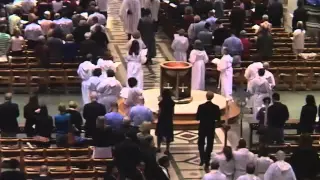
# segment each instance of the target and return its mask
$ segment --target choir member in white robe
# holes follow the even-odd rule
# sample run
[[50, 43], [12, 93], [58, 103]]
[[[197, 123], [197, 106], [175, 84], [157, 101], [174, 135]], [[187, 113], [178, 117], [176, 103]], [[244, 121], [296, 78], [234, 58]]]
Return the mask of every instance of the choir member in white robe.
[[285, 153], [282, 151], [278, 151], [276, 154], [277, 161], [270, 165], [264, 176], [264, 180], [296, 180], [296, 177], [294, 172], [290, 164], [284, 161], [285, 157]]
[[212, 161], [210, 167], [211, 165], [211, 171], [207, 173], [203, 176], [202, 180], [227, 180], [226, 175], [222, 173], [219, 169], [219, 162], [217, 161]]
[[249, 163], [246, 168], [246, 174], [244, 175], [242, 175], [235, 180], [260, 180], [260, 178], [255, 175], [254, 176], [255, 169], [255, 165], [253, 163]]
[[89, 85], [88, 81], [91, 75], [91, 71], [97, 67], [89, 61], [83, 61], [79, 66], [77, 72], [78, 76], [82, 79], [81, 88], [82, 93], [83, 105], [90, 103], [89, 92]]
[[140, 0], [123, 0], [122, 4], [120, 8], [120, 13], [119, 13], [121, 21], [123, 22], [124, 31], [128, 34], [128, 40], [130, 40], [131, 36], [131, 34], [137, 31], [139, 21], [141, 17], [141, 9]]
[[230, 146], [226, 146], [225, 148], [224, 146], [222, 153], [216, 153], [218, 154], [212, 153], [213, 161], [218, 161], [219, 163], [219, 169], [222, 173], [226, 175], [227, 179], [227, 180], [231, 180], [233, 179], [233, 175], [235, 170], [235, 161], [233, 155], [233, 151], [231, 147]]
[[253, 103], [253, 108], [252, 106], [253, 113], [253, 117], [256, 121], [256, 116], [259, 110], [263, 104], [263, 99], [266, 97], [271, 97], [272, 93], [272, 90], [270, 86], [268, 81], [263, 77], [265, 73], [265, 68], [264, 70], [263, 68], [258, 70], [258, 76], [249, 82], [249, 87], [248, 91], [251, 95], [251, 99]]
[[129, 49], [131, 48], [132, 42], [133, 41], [135, 40], [139, 42], [139, 52], [143, 49], [147, 48], [146, 47], [146, 46], [143, 41], [142, 41], [140, 32], [138, 31], [137, 31], [132, 34], [132, 38], [128, 41], [126, 45], [126, 49], [130, 50]]
[[143, 7], [146, 9], [150, 9], [151, 13], [152, 20], [155, 22], [158, 22], [158, 16], [160, 5], [160, 0], [145, 0], [145, 2], [144, 6], [140, 6]]
[[106, 108], [106, 112], [110, 112], [112, 103], [117, 103], [117, 101], [120, 96], [120, 94], [122, 87], [121, 83], [115, 78], [115, 74], [114, 71], [110, 70], [107, 70], [107, 76], [109, 76], [105, 79], [103, 79], [97, 87], [97, 91], [100, 95], [99, 99], [99, 103], [103, 104]]
[[274, 88], [276, 84], [275, 83], [275, 79], [273, 74], [268, 70], [269, 68], [269, 64], [268, 62], [264, 62], [263, 65], [263, 66], [265, 70], [265, 75], [263, 77], [268, 81], [271, 88], [272, 89]]
[[146, 58], [144, 58], [140, 55], [139, 48], [140, 50], [138, 41], [134, 40], [132, 43], [132, 44], [127, 57], [125, 57], [125, 61], [127, 62], [127, 78], [129, 78], [133, 77], [137, 79], [138, 83], [137, 87], [140, 89], [143, 89], [143, 72], [142, 63], [143, 65], [146, 61]]
[[128, 79], [128, 87], [122, 89], [121, 94], [120, 96], [125, 99], [124, 103], [126, 106], [126, 111], [127, 113], [130, 112], [131, 107], [132, 107], [138, 104], [141, 97], [143, 97], [143, 90], [137, 87], [137, 85], [138, 83], [136, 78], [132, 77]]
[[92, 71], [92, 75], [89, 79], [88, 81], [89, 89], [89, 94], [91, 94], [91, 92], [97, 92], [97, 86], [100, 84], [101, 80], [100, 75], [101, 77], [101, 69], [99, 68], [97, 68]]
[[230, 56], [227, 48], [224, 48], [223, 51], [223, 55], [220, 61], [218, 61], [217, 66], [217, 70], [220, 71], [220, 79], [221, 95], [225, 96], [227, 100], [231, 100], [232, 98], [232, 94], [233, 76], [233, 71], [232, 64], [233, 58]]
[[[263, 67], [263, 65], [260, 60], [260, 57], [257, 57], [253, 60], [255, 61], [246, 68], [244, 76], [247, 80], [247, 89], [249, 89], [249, 82], [257, 76], [258, 76], [258, 69], [264, 68]], [[253, 102], [251, 98], [250, 97], [247, 103], [247, 107], [249, 108], [252, 108], [253, 106]]]
[[112, 60], [105, 60], [101, 58], [99, 58], [97, 62], [97, 65], [100, 69], [101, 67], [101, 73], [102, 71], [100, 78], [105, 79], [103, 78], [107, 78], [107, 73], [106, 75], [107, 70], [111, 69], [112, 70], [115, 72], [116, 72], [116, 66]]
[[184, 36], [185, 34], [185, 33], [184, 29], [180, 29], [177, 34], [174, 35], [174, 39], [171, 45], [171, 49], [172, 48], [174, 52], [173, 54], [176, 61], [187, 61], [187, 51], [189, 47], [189, 42], [188, 38]]
[[268, 156], [268, 152], [266, 147], [265, 146], [261, 146], [259, 149], [259, 156], [260, 157], [256, 156], [254, 161], [255, 167], [255, 174], [262, 180], [264, 180], [264, 175], [267, 170], [269, 167], [274, 161]]
[[192, 89], [197, 90], [205, 90], [205, 64], [209, 61], [208, 56], [206, 52], [203, 47], [202, 43], [200, 40], [196, 40], [194, 44], [194, 48], [191, 52], [190, 54], [189, 61], [192, 65], [192, 80], [191, 85]]
[[246, 174], [246, 168], [249, 163], [253, 163], [254, 161], [254, 154], [247, 149], [246, 146], [246, 142], [244, 139], [240, 139], [239, 142], [237, 149], [238, 148], [234, 153], [233, 153], [235, 161], [235, 167], [234, 180], [238, 180], [236, 179], [241, 176]]

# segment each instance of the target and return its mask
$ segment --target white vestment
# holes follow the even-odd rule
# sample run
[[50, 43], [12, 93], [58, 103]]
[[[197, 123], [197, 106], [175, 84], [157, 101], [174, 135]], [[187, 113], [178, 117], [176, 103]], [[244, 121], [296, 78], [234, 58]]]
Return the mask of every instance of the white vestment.
[[174, 37], [174, 39], [172, 43], [171, 48], [172, 48], [174, 52], [173, 54], [176, 61], [187, 61], [187, 55], [186, 53], [188, 49], [189, 45], [189, 41], [187, 37], [181, 36], [177, 34], [175, 34]]
[[111, 104], [113, 103], [117, 103], [118, 98], [119, 98], [122, 87], [121, 83], [114, 77], [108, 77], [104, 79], [103, 79], [97, 87], [97, 91], [100, 95], [99, 99], [99, 103], [105, 105], [107, 113], [108, 112], [109, 112], [111, 108]]
[[256, 116], [259, 110], [263, 103], [263, 99], [266, 97], [270, 97], [272, 93], [272, 90], [270, 86], [268, 81], [263, 77], [257, 77], [250, 81], [249, 82], [249, 86], [248, 92], [252, 95], [251, 98], [250, 98], [253, 104], [252, 103], [253, 113], [253, 119], [257, 120], [256, 119]]
[[144, 7], [144, 8], [152, 10], [151, 11], [151, 16], [154, 22], [155, 20], [157, 23], [158, 19], [158, 15], [160, 6], [160, 0], [145, 0], [144, 3], [145, 3], [144, 6], [141, 5], [141, 7]]
[[129, 56], [125, 57], [125, 61], [127, 62], [127, 79], [131, 78], [132, 77], [136, 78], [138, 82], [137, 87], [141, 89], [143, 89], [144, 82], [143, 81], [143, 71], [142, 64], [144, 64], [143, 59], [145, 59], [140, 57], [142, 56], [133, 54], [134, 55], [127, 55]]
[[221, 95], [225, 96], [228, 99], [226, 100], [232, 99], [232, 94], [233, 76], [233, 71], [232, 64], [233, 58], [229, 55], [223, 55], [221, 59], [217, 65], [217, 70], [220, 71], [220, 80], [221, 86], [220, 84], [221, 90]]
[[[138, 24], [141, 17], [141, 9], [140, 0], [123, 0], [122, 4], [120, 8], [120, 13], [119, 13], [121, 21], [123, 22], [124, 31], [129, 34], [132, 34], [137, 31]], [[127, 12], [131, 12], [131, 14], [129, 13]]]
[[296, 177], [294, 172], [290, 164], [284, 161], [278, 161], [270, 165], [264, 176], [264, 180], [296, 180]]
[[260, 178], [254, 175], [250, 174], [244, 174], [246, 175], [241, 175], [241, 176], [236, 179], [238, 180], [262, 180]]
[[101, 68], [102, 73], [100, 77], [103, 78], [107, 78], [107, 76], [106, 71], [110, 69], [114, 71], [115, 73], [116, 71], [116, 67], [113, 61], [111, 60], [104, 60], [100, 58], [99, 60], [98, 58], [97, 65], [100, 69]]
[[275, 83], [274, 75], [269, 71], [267, 70], [265, 70], [265, 73], [263, 77], [268, 81], [271, 88], [274, 88], [276, 84]]
[[213, 153], [213, 161], [218, 161], [219, 163], [219, 171], [220, 171], [224, 174], [226, 175], [227, 179], [228, 180], [232, 180], [235, 169], [235, 161], [236, 160], [232, 159], [228, 161], [226, 159], [225, 155], [223, 153], [219, 154], [217, 154]]
[[143, 90], [137, 87], [132, 87], [134, 88], [128, 88], [127, 91], [127, 97], [125, 98], [125, 102], [124, 102], [129, 108], [134, 106], [138, 103], [139, 99], [139, 98], [143, 96], [142, 91], [143, 93]]
[[202, 50], [204, 51], [196, 50], [195, 49], [191, 51], [189, 61], [192, 65], [192, 84], [191, 82], [192, 89], [197, 90], [205, 90], [205, 63], [207, 63], [209, 59], [207, 54], [206, 51]]
[[264, 175], [267, 170], [269, 167], [273, 162], [273, 160], [268, 157], [256, 157], [255, 160], [255, 174], [262, 180], [264, 180]]
[[[260, 62], [255, 62], [251, 64], [246, 68], [244, 76], [247, 80], [247, 89], [249, 89], [249, 82], [253, 79], [258, 76], [258, 70], [262, 68], [263, 68], [263, 64]], [[253, 106], [253, 100], [250, 98], [247, 103], [247, 107], [250, 108], [254, 107]]]
[[134, 39], [133, 37], [127, 42], [126, 46], [126, 50], [127, 48], [129, 50], [131, 47], [132, 43], [134, 40], [138, 41], [139, 45], [139, 52], [143, 49], [147, 48], [146, 47], [146, 46], [142, 40], [141, 38], [137, 39]]
[[101, 82], [101, 78], [100, 78], [96, 76], [93, 76], [89, 78], [88, 83], [89, 91], [91, 92], [95, 91], [95, 92], [97, 91], [97, 87], [100, 83]]
[[242, 148], [240, 149], [239, 149], [233, 153], [235, 161], [235, 167], [234, 180], [238, 180], [236, 179], [241, 176], [246, 174], [246, 168], [249, 163], [253, 163], [254, 161], [254, 154], [251, 152], [246, 148]]
[[223, 173], [218, 170], [217, 171], [213, 170], [211, 172], [207, 173], [203, 176], [202, 180], [227, 180], [226, 175], [223, 174]]
[[77, 73], [82, 80], [82, 85], [81, 85], [83, 104], [84, 105], [90, 102], [89, 93], [89, 86], [88, 81], [91, 75], [92, 70], [96, 68], [96, 66], [89, 61], [84, 61], [84, 62], [80, 64], [78, 68]]

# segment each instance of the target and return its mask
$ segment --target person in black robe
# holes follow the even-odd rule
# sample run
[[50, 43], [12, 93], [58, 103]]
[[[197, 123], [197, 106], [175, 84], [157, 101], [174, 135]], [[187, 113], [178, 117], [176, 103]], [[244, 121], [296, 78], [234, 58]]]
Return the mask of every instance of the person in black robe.
[[[216, 105], [212, 103], [212, 100], [214, 96], [213, 92], [208, 91], [206, 95], [207, 101], [206, 103], [199, 105], [196, 115], [196, 120], [200, 121], [198, 129], [198, 147], [200, 155], [200, 165], [201, 167], [204, 163], [206, 167], [209, 167], [209, 165], [213, 148], [214, 139], [215, 131], [215, 127], [216, 121], [220, 121], [221, 119], [221, 114], [219, 106]], [[205, 139], [207, 143], [206, 147], [206, 150], [204, 150], [205, 142]]]
[[93, 93], [90, 95], [91, 102], [87, 104], [84, 105], [83, 112], [83, 118], [86, 120], [85, 123], [84, 127], [86, 132], [85, 135], [87, 137], [92, 137], [94, 131], [96, 127], [96, 121], [97, 117], [102, 116], [103, 116], [106, 114], [106, 110], [104, 105], [97, 102], [97, 94]]
[[246, 16], [245, 10], [240, 7], [240, 2], [236, 0], [234, 8], [232, 8], [231, 13], [229, 18], [230, 20], [231, 25], [230, 26], [231, 29], [235, 30], [237, 36], [239, 35], [240, 31], [242, 31], [244, 28], [244, 24]]
[[6, 93], [5, 96], [5, 101], [4, 103], [0, 105], [0, 117], [4, 117], [6, 118], [1, 118], [0, 123], [1, 136], [4, 137], [16, 137], [16, 135], [19, 131], [19, 128], [17, 118], [20, 116], [18, 104], [12, 102], [12, 94], [10, 93]]
[[292, 31], [294, 31], [297, 27], [297, 22], [302, 20], [303, 24], [305, 31], [307, 27], [306, 28], [306, 23], [308, 19], [308, 13], [306, 9], [304, 8], [303, 3], [301, 0], [298, 0], [297, 5], [298, 8], [296, 10], [295, 9], [293, 13], [292, 24]]
[[69, 104], [69, 110], [68, 108], [67, 113], [69, 113], [71, 117], [70, 116], [71, 124], [71, 125], [75, 127], [75, 131], [74, 132], [76, 136], [80, 136], [82, 127], [83, 121], [81, 114], [77, 109], [78, 107], [76, 103], [74, 101], [70, 101]]
[[36, 124], [35, 113], [35, 109], [36, 111], [39, 107], [38, 97], [37, 95], [33, 95], [29, 98], [29, 102], [24, 106], [24, 117], [26, 121], [25, 120], [25, 125], [24, 129], [27, 136], [27, 137], [31, 137], [35, 135], [33, 126]]
[[161, 143], [165, 137], [166, 141], [166, 147], [165, 154], [169, 154], [170, 143], [174, 141], [173, 128], [173, 119], [175, 103], [172, 99], [171, 95], [171, 91], [167, 89], [164, 89], [162, 93], [162, 98], [160, 102], [159, 103], [159, 109], [158, 122], [156, 126], [156, 131], [155, 133], [157, 137], [157, 146], [158, 150], [156, 151], [160, 152], [161, 150]]
[[139, 32], [140, 30], [141, 38], [146, 46], [147, 50], [148, 48], [147, 56], [147, 60], [146, 64], [152, 64], [152, 57], [153, 59], [156, 55], [156, 51], [155, 32], [155, 26], [153, 21], [151, 17], [151, 13], [150, 9], [144, 9], [142, 12], [142, 17], [139, 22], [138, 27]]
[[268, 11], [268, 15], [270, 20], [270, 24], [271, 23], [273, 27], [281, 27], [281, 21], [283, 17], [283, 5], [278, 1], [280, 0], [274, 0], [274, 1], [270, 6], [269, 4]]
[[298, 180], [315, 180], [317, 176], [317, 175], [320, 171], [319, 167], [320, 165], [320, 160], [318, 154], [318, 153], [312, 146], [312, 141], [313, 141], [310, 135], [305, 134], [300, 136], [299, 145], [299, 146], [293, 153], [289, 161]]
[[317, 108], [314, 96], [312, 95], [307, 95], [306, 98], [306, 104], [302, 107], [300, 115], [299, 129], [299, 133], [313, 133], [315, 124], [316, 122]]

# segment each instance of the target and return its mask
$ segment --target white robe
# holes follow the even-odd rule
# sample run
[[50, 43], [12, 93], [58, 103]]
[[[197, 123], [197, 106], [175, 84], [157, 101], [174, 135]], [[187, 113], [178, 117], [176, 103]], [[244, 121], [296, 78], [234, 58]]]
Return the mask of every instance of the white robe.
[[139, 55], [127, 55], [129, 56], [125, 57], [125, 61], [127, 62], [127, 79], [131, 78], [132, 77], [136, 78], [138, 82], [137, 86], [139, 89], [143, 89], [144, 85], [143, 78], [143, 71], [142, 64], [146, 62], [143, 62], [143, 60], [145, 58], [141, 58], [141, 56]]
[[[141, 17], [141, 9], [140, 0], [123, 0], [122, 4], [120, 8], [120, 13], [119, 13], [121, 21], [123, 22], [124, 31], [129, 34], [132, 34], [137, 31], [138, 24]], [[130, 10], [132, 14], [128, 14], [128, 11]]]
[[212, 170], [211, 172], [207, 173], [203, 176], [202, 180], [227, 180], [226, 176], [221, 172], [219, 170], [217, 171]]
[[205, 90], [205, 63], [207, 63], [209, 59], [207, 54], [206, 51], [194, 50], [192, 50], [190, 54], [189, 62], [192, 64], [192, 84], [191, 82], [192, 89], [197, 90]]
[[290, 164], [284, 161], [278, 161], [270, 165], [267, 171], [264, 176], [264, 180], [296, 180], [296, 177], [294, 172]]
[[89, 78], [88, 83], [89, 91], [91, 92], [95, 91], [95, 92], [97, 91], [97, 87], [100, 83], [101, 82], [101, 78], [100, 78], [96, 76], [93, 76]]
[[268, 157], [256, 157], [255, 160], [255, 174], [262, 180], [264, 180], [264, 175], [267, 170], [269, 167], [273, 162], [273, 160]]
[[180, 35], [176, 34], [174, 35], [174, 39], [172, 43], [171, 48], [172, 48], [174, 52], [173, 54], [176, 61], [187, 61], [187, 56], [186, 52], [187, 52], [189, 46], [189, 42], [188, 38], [183, 36], [178, 36]]
[[262, 180], [260, 178], [254, 175], [250, 174], [247, 174], [243, 175], [236, 179], [239, 180]]
[[125, 98], [125, 102], [124, 102], [129, 108], [129, 109], [134, 106], [138, 103], [139, 98], [143, 96], [142, 91], [143, 93], [143, 90], [137, 87], [132, 87], [134, 88], [127, 88], [127, 97]]
[[251, 152], [246, 148], [243, 148], [239, 149], [232, 154], [234, 154], [235, 164], [235, 169], [234, 180], [238, 180], [236, 179], [241, 176], [246, 174], [246, 168], [249, 163], [253, 163], [254, 161], [254, 154]]
[[103, 79], [97, 87], [97, 91], [100, 95], [99, 99], [99, 103], [105, 105], [107, 113], [108, 112], [109, 112], [111, 108], [111, 104], [114, 103], [116, 103], [120, 95], [120, 94], [122, 87], [121, 83], [114, 77], [108, 77], [104, 79]]
[[[249, 82], [253, 79], [258, 76], [258, 70], [262, 68], [263, 68], [263, 64], [260, 62], [255, 62], [251, 64], [246, 68], [244, 76], [247, 80], [247, 89], [249, 89]], [[249, 108], [252, 108], [253, 106], [253, 101], [250, 97], [247, 103], [247, 107]]]
[[228, 161], [226, 161], [226, 158], [224, 154], [223, 153], [219, 154], [217, 154], [213, 153], [213, 157], [212, 155], [214, 161], [218, 161], [219, 163], [219, 171], [220, 171], [224, 174], [226, 175], [227, 179], [228, 180], [232, 180], [235, 169], [235, 163], [234, 159], [232, 159]]
[[217, 62], [217, 70], [220, 71], [220, 80], [221, 86], [220, 84], [221, 90], [221, 95], [225, 96], [227, 100], [232, 99], [232, 94], [233, 76], [233, 71], [232, 64], [233, 58], [229, 55], [224, 55], [219, 62], [218, 64]]
[[108, 78], [107, 77], [106, 71], [110, 69], [114, 71], [115, 73], [116, 71], [116, 67], [115, 63], [111, 60], [104, 60], [100, 58], [99, 60], [98, 58], [97, 65], [100, 69], [101, 67], [102, 75], [100, 77], [104, 79], [104, 78]]
[[141, 7], [144, 7], [144, 8], [152, 10], [151, 11], [151, 16], [154, 22], [155, 20], [157, 23], [158, 19], [158, 15], [160, 6], [160, 0], [145, 0], [144, 3], [145, 3], [144, 6], [141, 5]]
[[275, 83], [274, 75], [269, 71], [267, 70], [265, 70], [265, 73], [263, 77], [268, 81], [271, 88], [274, 88], [276, 84]]
[[126, 46], [126, 50], [127, 48], [129, 50], [131, 47], [132, 43], [134, 40], [138, 41], [139, 45], [139, 52], [143, 49], [147, 48], [146, 47], [146, 46], [142, 40], [141, 38], [137, 39], [134, 39], [133, 37], [127, 42]]
[[253, 107], [253, 119], [257, 120], [256, 119], [256, 116], [259, 110], [263, 103], [263, 99], [266, 97], [270, 97], [272, 93], [272, 90], [270, 86], [268, 81], [263, 77], [257, 77], [255, 78], [249, 82], [249, 88], [248, 90], [252, 96], [250, 98], [253, 104], [252, 109]]
[[81, 87], [82, 93], [83, 105], [84, 105], [90, 102], [89, 93], [89, 86], [88, 81], [91, 75], [92, 71], [92, 70], [96, 68], [96, 66], [89, 61], [85, 61], [79, 65], [77, 72], [78, 76], [82, 79]]

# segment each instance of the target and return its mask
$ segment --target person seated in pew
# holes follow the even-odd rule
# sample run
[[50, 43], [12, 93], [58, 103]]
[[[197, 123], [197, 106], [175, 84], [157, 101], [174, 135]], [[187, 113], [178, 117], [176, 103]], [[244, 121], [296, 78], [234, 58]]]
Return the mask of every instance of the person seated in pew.
[[276, 153], [276, 157], [277, 161], [271, 164], [266, 172], [264, 176], [264, 180], [296, 180], [296, 177], [294, 172], [293, 169], [289, 163], [285, 162], [285, 160], [286, 154], [282, 151], [281, 150]]
[[315, 98], [313, 95], [307, 95], [306, 98], [306, 104], [302, 107], [300, 115], [300, 119], [298, 133], [301, 134], [307, 133], [312, 134], [314, 130], [314, 127], [316, 123], [317, 108]]
[[189, 47], [189, 41], [187, 37], [185, 37], [185, 33], [184, 29], [180, 29], [177, 34], [174, 35], [174, 39], [171, 45], [171, 49], [172, 48], [174, 52], [173, 54], [176, 61], [187, 61], [187, 51]]

